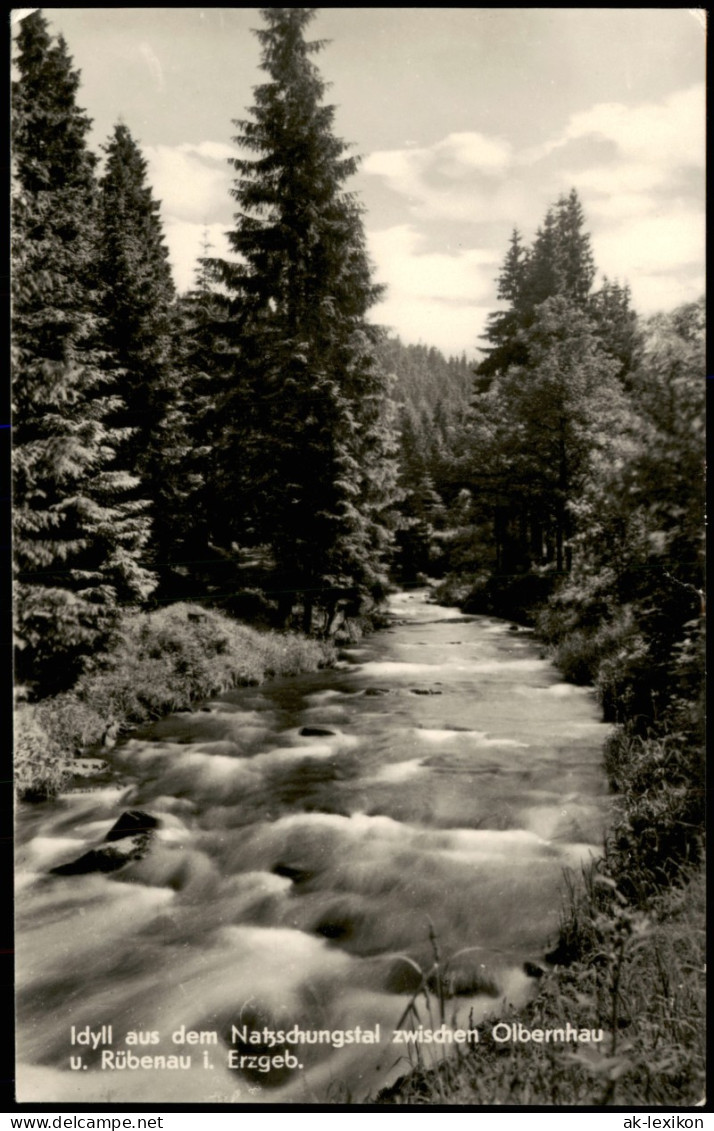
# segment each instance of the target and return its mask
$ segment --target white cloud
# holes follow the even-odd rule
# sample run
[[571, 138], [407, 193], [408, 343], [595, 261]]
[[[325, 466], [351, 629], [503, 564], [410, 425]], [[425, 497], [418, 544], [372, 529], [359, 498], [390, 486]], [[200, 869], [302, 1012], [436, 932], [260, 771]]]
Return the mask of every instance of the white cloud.
[[673, 166], [692, 165], [700, 167], [704, 165], [705, 110], [705, 89], [703, 84], [696, 84], [689, 88], [674, 92], [661, 102], [627, 106], [622, 103], [603, 103], [572, 116], [562, 136], [544, 148], [551, 151], [571, 140], [591, 136], [607, 139], [614, 142], [622, 159], [651, 166], [664, 176]]
[[695, 301], [705, 294], [706, 280], [703, 273], [692, 275], [673, 273], [662, 273], [650, 272], [636, 277], [632, 289], [633, 307], [643, 315], [671, 310], [682, 304]]
[[407, 197], [412, 214], [422, 219], [472, 220], [480, 201], [484, 204], [491, 199], [513, 161], [512, 147], [507, 141], [475, 132], [461, 132], [448, 135], [430, 147], [409, 147], [399, 150], [373, 152], [361, 164], [365, 173], [381, 177], [394, 192]]
[[604, 193], [600, 196], [588, 195], [587, 190], [574, 176], [571, 183], [580, 190], [582, 199], [587, 198], [587, 211], [589, 223], [593, 219], [606, 225], [641, 218], [657, 209], [658, 203], [655, 197], [642, 193], [623, 191], [619, 188], [617, 192]]
[[470, 360], [480, 358], [479, 350], [483, 343], [479, 342], [479, 335], [483, 333], [490, 307], [454, 305], [447, 308], [437, 300], [423, 299], [411, 299], [407, 305], [397, 296], [386, 299], [370, 316], [373, 321], [385, 326], [408, 343], [420, 343], [437, 348], [447, 357], [465, 353]]
[[483, 173], [497, 173], [502, 171], [510, 164], [512, 157], [512, 148], [509, 143], [499, 138], [493, 138], [477, 132], [451, 133], [430, 147], [409, 147], [399, 150], [375, 151], [366, 158], [362, 167], [366, 172], [384, 176], [403, 188], [409, 188], [410, 184], [420, 185], [422, 176], [431, 171], [459, 179], [471, 168]]
[[146, 146], [143, 151], [147, 161], [150, 180], [156, 197], [162, 201], [164, 216], [200, 223], [218, 212], [226, 213], [226, 204], [230, 205], [229, 191], [233, 177], [226, 159], [236, 152], [230, 147], [221, 143], [207, 141], [197, 145], [186, 143], [176, 146]]
[[[174, 281], [180, 294], [195, 286], [198, 259], [207, 253], [208, 257], [225, 258], [232, 258], [229, 244], [226, 235], [227, 225], [220, 223], [203, 224], [167, 217], [164, 227]], [[209, 245], [205, 252], [206, 240]]]
[[704, 221], [701, 215], [675, 207], [666, 211], [633, 220], [625, 225], [618, 225], [604, 229], [592, 238], [596, 257], [601, 262], [620, 266], [613, 274], [635, 278], [651, 274], [660, 275], [686, 271], [691, 274], [701, 263], [704, 244]]
[[654, 169], [652, 165], [644, 162], [623, 162], [603, 164], [573, 171], [564, 168], [563, 175], [584, 194], [588, 193], [599, 194], [617, 194], [642, 195], [647, 194], [663, 182], [663, 174]]
[[501, 138], [494, 138], [475, 132], [451, 133], [431, 150], [440, 162], [440, 170], [450, 176], [462, 176], [465, 169], [475, 169], [483, 173], [499, 173], [508, 168], [512, 160], [512, 146]]
[[163, 91], [165, 86], [163, 70], [160, 60], [151, 46], [145, 42], [141, 42], [138, 48], [139, 53], [149, 68], [152, 77], [159, 91]]
[[177, 147], [181, 152], [194, 153], [200, 157], [204, 157], [214, 161], [222, 162], [226, 162], [237, 155], [236, 147], [223, 142], [218, 142], [206, 140], [196, 145], [185, 143]]
[[[382, 231], [368, 232], [369, 253], [376, 266], [376, 276], [410, 297], [427, 298], [444, 302], [456, 301], [463, 302], [466, 295], [472, 303], [487, 297], [491, 289], [490, 278], [497, 267], [499, 257], [490, 249], [458, 249], [435, 252], [423, 250], [423, 237], [410, 225], [399, 225]], [[489, 280], [485, 282], [484, 271]]]
[[[512, 225], [533, 233], [549, 204], [575, 184], [581, 196], [600, 271], [631, 284], [635, 306], [646, 313], [698, 296], [703, 278], [703, 204], [682, 173], [701, 166], [704, 158], [704, 87], [694, 86], [651, 104], [602, 103], [570, 116], [559, 135], [540, 148], [516, 150], [509, 141], [474, 131], [451, 133], [430, 146], [413, 146], [374, 152], [363, 161], [362, 172], [380, 180], [402, 200], [407, 222], [367, 234], [378, 280], [387, 284], [389, 293], [374, 312], [375, 319], [391, 325], [407, 339], [429, 341], [447, 352], [474, 351], [488, 311], [495, 303], [495, 282]], [[159, 199], [178, 286], [182, 290], [191, 285], [207, 222], [216, 256], [229, 253], [225, 237], [234, 209], [229, 192], [234, 175], [229, 163], [237, 149], [220, 141], [145, 148], [152, 186]]]
[[[630, 282], [636, 306], [645, 313], [697, 297], [704, 274], [703, 192], [697, 197], [696, 172], [704, 164], [704, 86], [699, 84], [671, 94], [659, 102], [628, 106], [622, 103], [601, 103], [571, 116], [558, 136], [538, 148], [515, 149], [506, 141], [474, 132], [451, 134], [429, 147], [374, 152], [366, 160], [362, 168], [404, 199], [411, 223], [430, 236], [430, 247], [445, 231], [443, 221], [459, 221], [462, 247], [424, 254], [420, 252], [415, 227], [401, 226], [371, 236], [370, 245], [381, 276], [391, 287], [385, 306], [397, 324], [430, 316], [447, 308], [466, 310], [469, 303], [495, 303], [493, 252], [478, 251], [498, 239], [497, 264], [502, 260], [511, 226], [532, 232], [541, 221], [547, 206], [574, 185], [579, 191], [592, 237], [596, 260], [602, 272]], [[484, 234], [484, 220], [491, 226]]]
[[[598, 104], [587, 111], [573, 115], [560, 138], [554, 140], [541, 149], [541, 157], [561, 152], [564, 177], [580, 191], [588, 213], [604, 223], [642, 219], [661, 209], [662, 197], [675, 195], [676, 179], [685, 171], [703, 169], [705, 157], [705, 93], [703, 85], [699, 84], [673, 93], [661, 102], [628, 107], [621, 103]], [[612, 146], [611, 157], [572, 171], [568, 169], [568, 146], [572, 141], [608, 141]], [[677, 248], [673, 241], [656, 238], [650, 247], [664, 256], [662, 263], [674, 267]], [[696, 206], [691, 196], [687, 201], [676, 200], [679, 217]], [[613, 228], [613, 240], [619, 240], [622, 234]], [[663, 229], [661, 218], [656, 232]], [[633, 263], [631, 272], [640, 269]]]
[[423, 238], [410, 225], [400, 225], [385, 230], [368, 232], [368, 249], [376, 268], [375, 279], [388, 285], [386, 296], [372, 316], [412, 341], [420, 340], [436, 346], [448, 355], [466, 350], [471, 356], [475, 354], [478, 336], [483, 327], [493, 287], [492, 279], [497, 272], [499, 254], [489, 249], [449, 249], [437, 252], [423, 250]]
[[[703, 85], [699, 84], [672, 94], [662, 102], [629, 107], [621, 103], [600, 104], [570, 117], [561, 134], [542, 146], [515, 151], [509, 142], [474, 132], [453, 133], [429, 147], [373, 152], [363, 163], [363, 172], [382, 178], [391, 190], [407, 198], [411, 213], [421, 219], [445, 218], [475, 220], [485, 213], [493, 219], [507, 218], [520, 223], [518, 205], [543, 196], [542, 189], [554, 196], [574, 185], [585, 194], [644, 194], [671, 181], [674, 172], [684, 167], [702, 167], [704, 163], [705, 94]], [[587, 139], [612, 142], [611, 156], [582, 167], [582, 155], [578, 166], [573, 169], [568, 144]]]

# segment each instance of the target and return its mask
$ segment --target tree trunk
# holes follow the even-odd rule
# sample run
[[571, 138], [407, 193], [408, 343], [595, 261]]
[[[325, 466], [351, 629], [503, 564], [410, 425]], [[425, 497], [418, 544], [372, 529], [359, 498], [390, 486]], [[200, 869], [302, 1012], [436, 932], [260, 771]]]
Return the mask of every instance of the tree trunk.
[[288, 627], [292, 611], [294, 596], [292, 593], [281, 593], [278, 598], [278, 621], [284, 630]]
[[313, 598], [305, 593], [303, 600], [302, 631], [307, 635], [311, 634], [312, 625]]

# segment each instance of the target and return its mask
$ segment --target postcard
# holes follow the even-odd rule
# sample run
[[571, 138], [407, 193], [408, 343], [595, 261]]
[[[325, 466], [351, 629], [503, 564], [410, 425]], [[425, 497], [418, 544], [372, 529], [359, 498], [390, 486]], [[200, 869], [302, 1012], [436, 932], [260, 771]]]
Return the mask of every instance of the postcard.
[[704, 10], [600, 8], [76, 8], [18, 9], [13, 14], [13, 466], [15, 666], [16, 1106], [52, 1105], [256, 1105], [693, 1108], [703, 1100], [703, 416]]

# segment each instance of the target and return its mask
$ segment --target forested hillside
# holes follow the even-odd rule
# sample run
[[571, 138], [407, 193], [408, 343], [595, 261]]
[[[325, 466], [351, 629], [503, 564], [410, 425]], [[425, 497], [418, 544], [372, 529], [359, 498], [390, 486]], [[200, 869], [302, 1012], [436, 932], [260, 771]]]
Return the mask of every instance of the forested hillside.
[[412, 584], [422, 578], [442, 576], [445, 562], [443, 549], [448, 509], [454, 498], [454, 455], [462, 433], [472, 394], [475, 362], [467, 360], [466, 356], [445, 358], [436, 348], [402, 343], [399, 338], [388, 337], [379, 345], [382, 363], [391, 377], [391, 395], [397, 406], [396, 420], [399, 439], [399, 482], [401, 493], [392, 573], [403, 583]]

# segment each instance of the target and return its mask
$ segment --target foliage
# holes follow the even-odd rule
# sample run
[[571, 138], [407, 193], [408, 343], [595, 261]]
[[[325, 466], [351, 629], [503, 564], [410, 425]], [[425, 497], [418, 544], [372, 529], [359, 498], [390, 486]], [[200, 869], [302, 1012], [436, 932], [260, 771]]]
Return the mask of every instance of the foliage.
[[119, 123], [105, 148], [106, 162], [100, 185], [100, 252], [98, 266], [104, 321], [102, 339], [109, 351], [107, 362], [113, 381], [122, 390], [123, 403], [113, 417], [114, 427], [122, 430], [121, 456], [126, 465], [135, 469], [140, 479], [134, 494], [135, 511], [151, 515], [152, 537], [145, 554], [146, 562], [158, 571], [165, 591], [171, 587], [171, 561], [183, 557], [191, 535], [185, 486], [188, 439], [185, 415], [191, 409], [182, 402], [183, 380], [176, 363], [179, 322], [167, 250], [164, 243], [159, 208], [148, 185], [146, 163], [126, 124]]
[[613, 786], [618, 792], [611, 838], [615, 847], [613, 871], [622, 890], [639, 903], [646, 902], [653, 893], [673, 882], [678, 882], [703, 858], [703, 832], [705, 809], [705, 765], [703, 741], [674, 730], [660, 736], [643, 737], [620, 728], [615, 734], [606, 751], [606, 764]]
[[556, 295], [545, 300], [534, 312], [529, 330], [519, 334], [528, 356], [527, 366], [513, 365], [492, 380], [487, 391], [475, 396], [469, 431], [471, 486], [476, 517], [491, 523], [496, 544], [497, 573], [509, 574], [552, 562], [559, 574], [571, 568], [571, 542], [576, 530], [574, 504], [600, 463], [612, 460], [619, 421], [625, 410], [622, 394], [614, 379], [614, 364], [603, 354], [590, 319], [569, 299]]
[[456, 499], [461, 482], [454, 478], [456, 448], [459, 442], [463, 417], [467, 409], [472, 378], [472, 365], [465, 356], [445, 358], [437, 349], [419, 345], [404, 345], [399, 338], [388, 337], [379, 345], [383, 365], [392, 376], [392, 395], [398, 406], [400, 500], [393, 571], [402, 583], [410, 584], [425, 576], [441, 576], [449, 547], [442, 545], [451, 524], [447, 511]]
[[223, 482], [232, 506], [219, 523], [222, 545], [269, 546], [274, 563], [273, 583], [287, 617], [297, 597], [303, 605], [303, 627], [310, 629], [314, 604], [331, 610], [344, 589], [377, 596], [386, 585], [385, 562], [391, 540], [387, 512], [394, 498], [395, 474], [387, 384], [375, 351], [379, 333], [365, 318], [381, 289], [371, 282], [360, 208], [343, 186], [358, 166], [355, 157], [346, 156], [347, 145], [332, 133], [334, 108], [322, 104], [325, 85], [311, 59], [324, 45], [304, 39], [314, 9], [262, 9], [266, 26], [256, 33], [263, 47], [261, 66], [270, 80], [256, 88], [252, 117], [238, 122], [237, 144], [256, 156], [235, 158], [234, 197], [240, 207], [230, 239], [237, 261], [214, 264], [230, 297], [236, 352], [232, 384], [223, 401]]
[[[529, 252], [515, 232], [499, 286], [510, 310], [495, 315], [490, 324], [492, 350], [478, 372], [467, 442], [458, 455], [465, 485], [452, 540], [452, 570], [437, 592], [468, 610], [531, 619], [567, 679], [595, 685], [606, 719], [617, 724], [606, 750], [606, 769], [615, 795], [604, 860], [585, 872], [581, 891], [573, 887], [557, 945], [548, 957], [556, 968], [543, 978], [540, 993], [518, 1018], [521, 1023], [557, 1026], [565, 1016], [584, 1027], [603, 1027], [608, 1034], [605, 1050], [559, 1052], [535, 1046], [488, 1047], [405, 1078], [378, 1102], [436, 1104], [678, 1104], [699, 1102], [703, 1086], [703, 890], [704, 768], [703, 493], [703, 302], [643, 321], [632, 315], [627, 288], [607, 282], [593, 296], [583, 287], [574, 301], [558, 288], [563, 268], [556, 213], [551, 213]], [[533, 263], [537, 247], [541, 261], [537, 280]]]
[[[172, 563], [174, 595], [188, 599], [213, 597], [224, 600], [224, 607], [244, 585], [236, 585], [236, 561], [219, 548], [226, 535], [226, 500], [231, 498], [233, 468], [226, 459], [223, 450], [223, 435], [226, 424], [224, 406], [232, 385], [236, 351], [229, 314], [228, 298], [214, 283], [208, 253], [210, 245], [205, 244], [195, 287], [179, 299], [181, 333], [176, 348], [182, 388], [179, 405], [187, 447], [180, 462], [185, 498], [182, 560]], [[259, 618], [266, 600], [253, 575], [253, 590], [260, 599]], [[242, 605], [236, 613], [239, 619], [250, 619]], [[181, 535], [181, 527], [177, 522], [176, 533]]]
[[186, 709], [194, 702], [241, 684], [260, 682], [269, 675], [284, 675], [317, 667], [326, 654], [320, 645], [294, 636], [273, 633], [263, 634], [226, 618], [216, 611], [180, 602], [150, 613], [134, 613], [127, 616], [121, 645], [111, 655], [105, 668], [85, 676], [77, 685], [76, 694], [108, 720], [136, 722], [158, 717], [167, 711]]
[[218, 612], [183, 602], [151, 612], [125, 612], [119, 638], [111, 652], [94, 656], [93, 669], [84, 673], [72, 690], [47, 699], [37, 705], [20, 705], [15, 722], [15, 771], [19, 796], [26, 800], [43, 800], [57, 793], [69, 778], [72, 756], [100, 746], [121, 731], [174, 711], [190, 710], [195, 703], [239, 685], [259, 683], [266, 679], [312, 671], [333, 661], [332, 646], [289, 633], [261, 632], [227, 618]]
[[[570, 942], [569, 962], [543, 975], [535, 998], [521, 1011], [489, 1018], [479, 1026], [484, 1039], [435, 1064], [423, 1064], [377, 1095], [373, 1101], [381, 1105], [448, 1106], [659, 1106], [670, 1107], [702, 1103], [705, 1084], [705, 962], [704, 877], [696, 874], [687, 886], [659, 896], [646, 914], [629, 904], [605, 870], [586, 872], [582, 886], [571, 887], [561, 932]], [[530, 1028], [563, 1028], [565, 1018], [577, 1029], [604, 1029], [603, 1045], [558, 1046], [534, 1043], [497, 1044], [489, 1037], [490, 1024], [503, 1020]]]
[[62, 789], [69, 779], [67, 759], [60, 746], [45, 726], [36, 707], [29, 704], [21, 704], [15, 712], [14, 727], [14, 777], [16, 793], [20, 800], [31, 801], [42, 801], [54, 798]]
[[576, 190], [572, 189], [568, 196], [561, 196], [555, 205], [549, 209], [531, 248], [526, 248], [517, 229], [513, 231], [510, 244], [498, 282], [498, 298], [508, 304], [507, 310], [494, 312], [489, 318], [485, 338], [490, 344], [485, 350], [487, 356], [478, 366], [477, 392], [487, 391], [492, 377], [506, 372], [512, 365], [527, 366], [529, 359], [527, 332], [532, 325], [541, 304], [554, 297], [566, 298], [579, 311], [586, 312], [595, 275], [595, 268], [589, 236], [584, 230], [585, 217]]
[[13, 366], [14, 484], [17, 662], [17, 676], [45, 693], [72, 684], [90, 652], [109, 638], [121, 601], [142, 599], [153, 587], [153, 578], [138, 560], [149, 529], [131, 496], [137, 480], [118, 456], [121, 438], [111, 424], [120, 402], [104, 371], [105, 350], [95, 279], [97, 235], [94, 159], [84, 144], [91, 122], [75, 103], [78, 80], [63, 40], [52, 43], [44, 17], [37, 10], [24, 18], [18, 38], [18, 78], [13, 85]]

